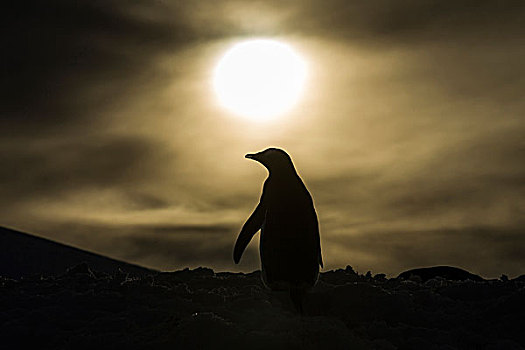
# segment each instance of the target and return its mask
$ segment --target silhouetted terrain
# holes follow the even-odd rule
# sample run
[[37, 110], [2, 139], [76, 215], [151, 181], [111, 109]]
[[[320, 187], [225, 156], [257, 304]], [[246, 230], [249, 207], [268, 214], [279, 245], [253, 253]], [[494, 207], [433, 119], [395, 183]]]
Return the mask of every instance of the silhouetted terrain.
[[6, 228], [0, 227], [0, 275], [11, 278], [18, 278], [32, 274], [58, 274], [62, 273], [69, 267], [84, 262], [88, 263], [92, 268], [102, 272], [113, 273], [119, 270], [139, 274], [150, 273], [152, 270], [135, 265], [113, 259], [100, 255], [25, 233]]
[[351, 267], [322, 273], [319, 282], [307, 296], [304, 305], [306, 315], [302, 317], [295, 312], [286, 293], [271, 292], [263, 287], [258, 271], [251, 273], [214, 273], [211, 269], [203, 268], [165, 273], [156, 272], [135, 274], [120, 271], [112, 273], [101, 272], [84, 263], [58, 273], [33, 274], [20, 279], [0, 278], [0, 338], [5, 348], [76, 349], [112, 348], [117, 349], [238, 349], [475, 349], [525, 349], [522, 329], [525, 312], [525, 278], [474, 281], [470, 279], [455, 281], [435, 276], [425, 281], [413, 273], [410, 279], [394, 278], [388, 279], [383, 275], [357, 275]]

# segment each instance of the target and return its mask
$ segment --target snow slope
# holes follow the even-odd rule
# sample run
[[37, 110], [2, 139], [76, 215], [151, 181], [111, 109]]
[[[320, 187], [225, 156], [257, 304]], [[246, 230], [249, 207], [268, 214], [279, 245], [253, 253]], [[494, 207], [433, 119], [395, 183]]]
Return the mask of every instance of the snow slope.
[[121, 270], [138, 274], [150, 273], [152, 270], [110, 258], [63, 244], [29, 234], [2, 227], [0, 227], [0, 275], [12, 278], [19, 278], [31, 274], [57, 274], [62, 273], [69, 267], [86, 261], [91, 267], [104, 272], [113, 273]]

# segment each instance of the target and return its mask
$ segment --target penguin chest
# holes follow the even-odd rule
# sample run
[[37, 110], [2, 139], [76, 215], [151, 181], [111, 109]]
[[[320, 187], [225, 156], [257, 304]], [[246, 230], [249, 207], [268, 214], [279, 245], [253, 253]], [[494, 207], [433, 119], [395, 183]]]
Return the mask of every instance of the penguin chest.
[[263, 226], [261, 230], [261, 242], [260, 247], [262, 256], [267, 257], [274, 257], [274, 259], [284, 260], [294, 252], [304, 237], [306, 228], [301, 220], [293, 220], [287, 212], [276, 213], [268, 212]]
[[314, 284], [318, 274], [317, 253], [312, 233], [312, 228], [309, 221], [307, 212], [287, 211], [276, 211], [268, 210], [264, 224], [261, 231], [260, 244], [261, 265], [264, 282], [273, 289], [280, 289], [272, 286], [288, 282]]

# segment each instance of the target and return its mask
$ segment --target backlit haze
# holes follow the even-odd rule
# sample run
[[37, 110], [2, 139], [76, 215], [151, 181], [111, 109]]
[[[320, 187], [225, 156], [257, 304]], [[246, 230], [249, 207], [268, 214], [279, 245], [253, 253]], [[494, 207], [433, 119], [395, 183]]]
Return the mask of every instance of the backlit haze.
[[[141, 265], [166, 270], [203, 266], [222, 271], [251, 271], [259, 268], [257, 235], [238, 266], [233, 264], [231, 253], [237, 233], [258, 202], [266, 170], [243, 155], [272, 146], [286, 148], [313, 197], [320, 221], [325, 270], [350, 265], [361, 272], [396, 274], [406, 268], [435, 265], [455, 265], [487, 277], [522, 274], [525, 263], [525, 104], [523, 94], [525, 85], [524, 4], [517, 2], [467, 1], [297, 1], [136, 1], [18, 2], [4, 20], [4, 66], [2, 78], [0, 224]], [[305, 75], [293, 101], [267, 119], [245, 118], [223, 104], [214, 84], [218, 63], [235, 44], [263, 38], [287, 45], [304, 61]]]
[[261, 39], [251, 39], [237, 43], [229, 48], [216, 66], [213, 81], [219, 102], [233, 113], [251, 120], [264, 122], [282, 116], [292, 108], [298, 102], [305, 85], [307, 73], [307, 66], [303, 59], [287, 44], [275, 40]]

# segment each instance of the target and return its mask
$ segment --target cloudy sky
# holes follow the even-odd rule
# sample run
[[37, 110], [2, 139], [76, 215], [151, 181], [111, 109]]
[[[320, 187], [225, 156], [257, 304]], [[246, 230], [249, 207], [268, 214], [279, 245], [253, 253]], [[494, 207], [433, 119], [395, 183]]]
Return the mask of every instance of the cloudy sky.
[[[206, 265], [218, 270], [250, 271], [258, 268], [258, 238], [253, 241], [238, 267], [231, 260], [232, 247], [241, 226], [257, 204], [266, 170], [242, 156], [274, 145], [287, 149], [313, 197], [320, 219], [325, 270], [350, 265], [362, 272], [397, 274], [406, 268], [442, 264], [455, 265], [489, 277], [524, 274], [525, 252], [525, 61], [524, 2], [515, 1], [250, 1], [55, 1], [18, 1], [2, 13], [3, 30], [1, 127], [0, 224], [139, 264], [165, 270]], [[236, 43], [251, 38], [269, 38], [288, 43], [308, 64], [308, 78], [301, 100], [286, 114], [270, 122], [256, 122], [234, 115], [219, 104], [212, 86], [214, 68], [226, 51]]]

